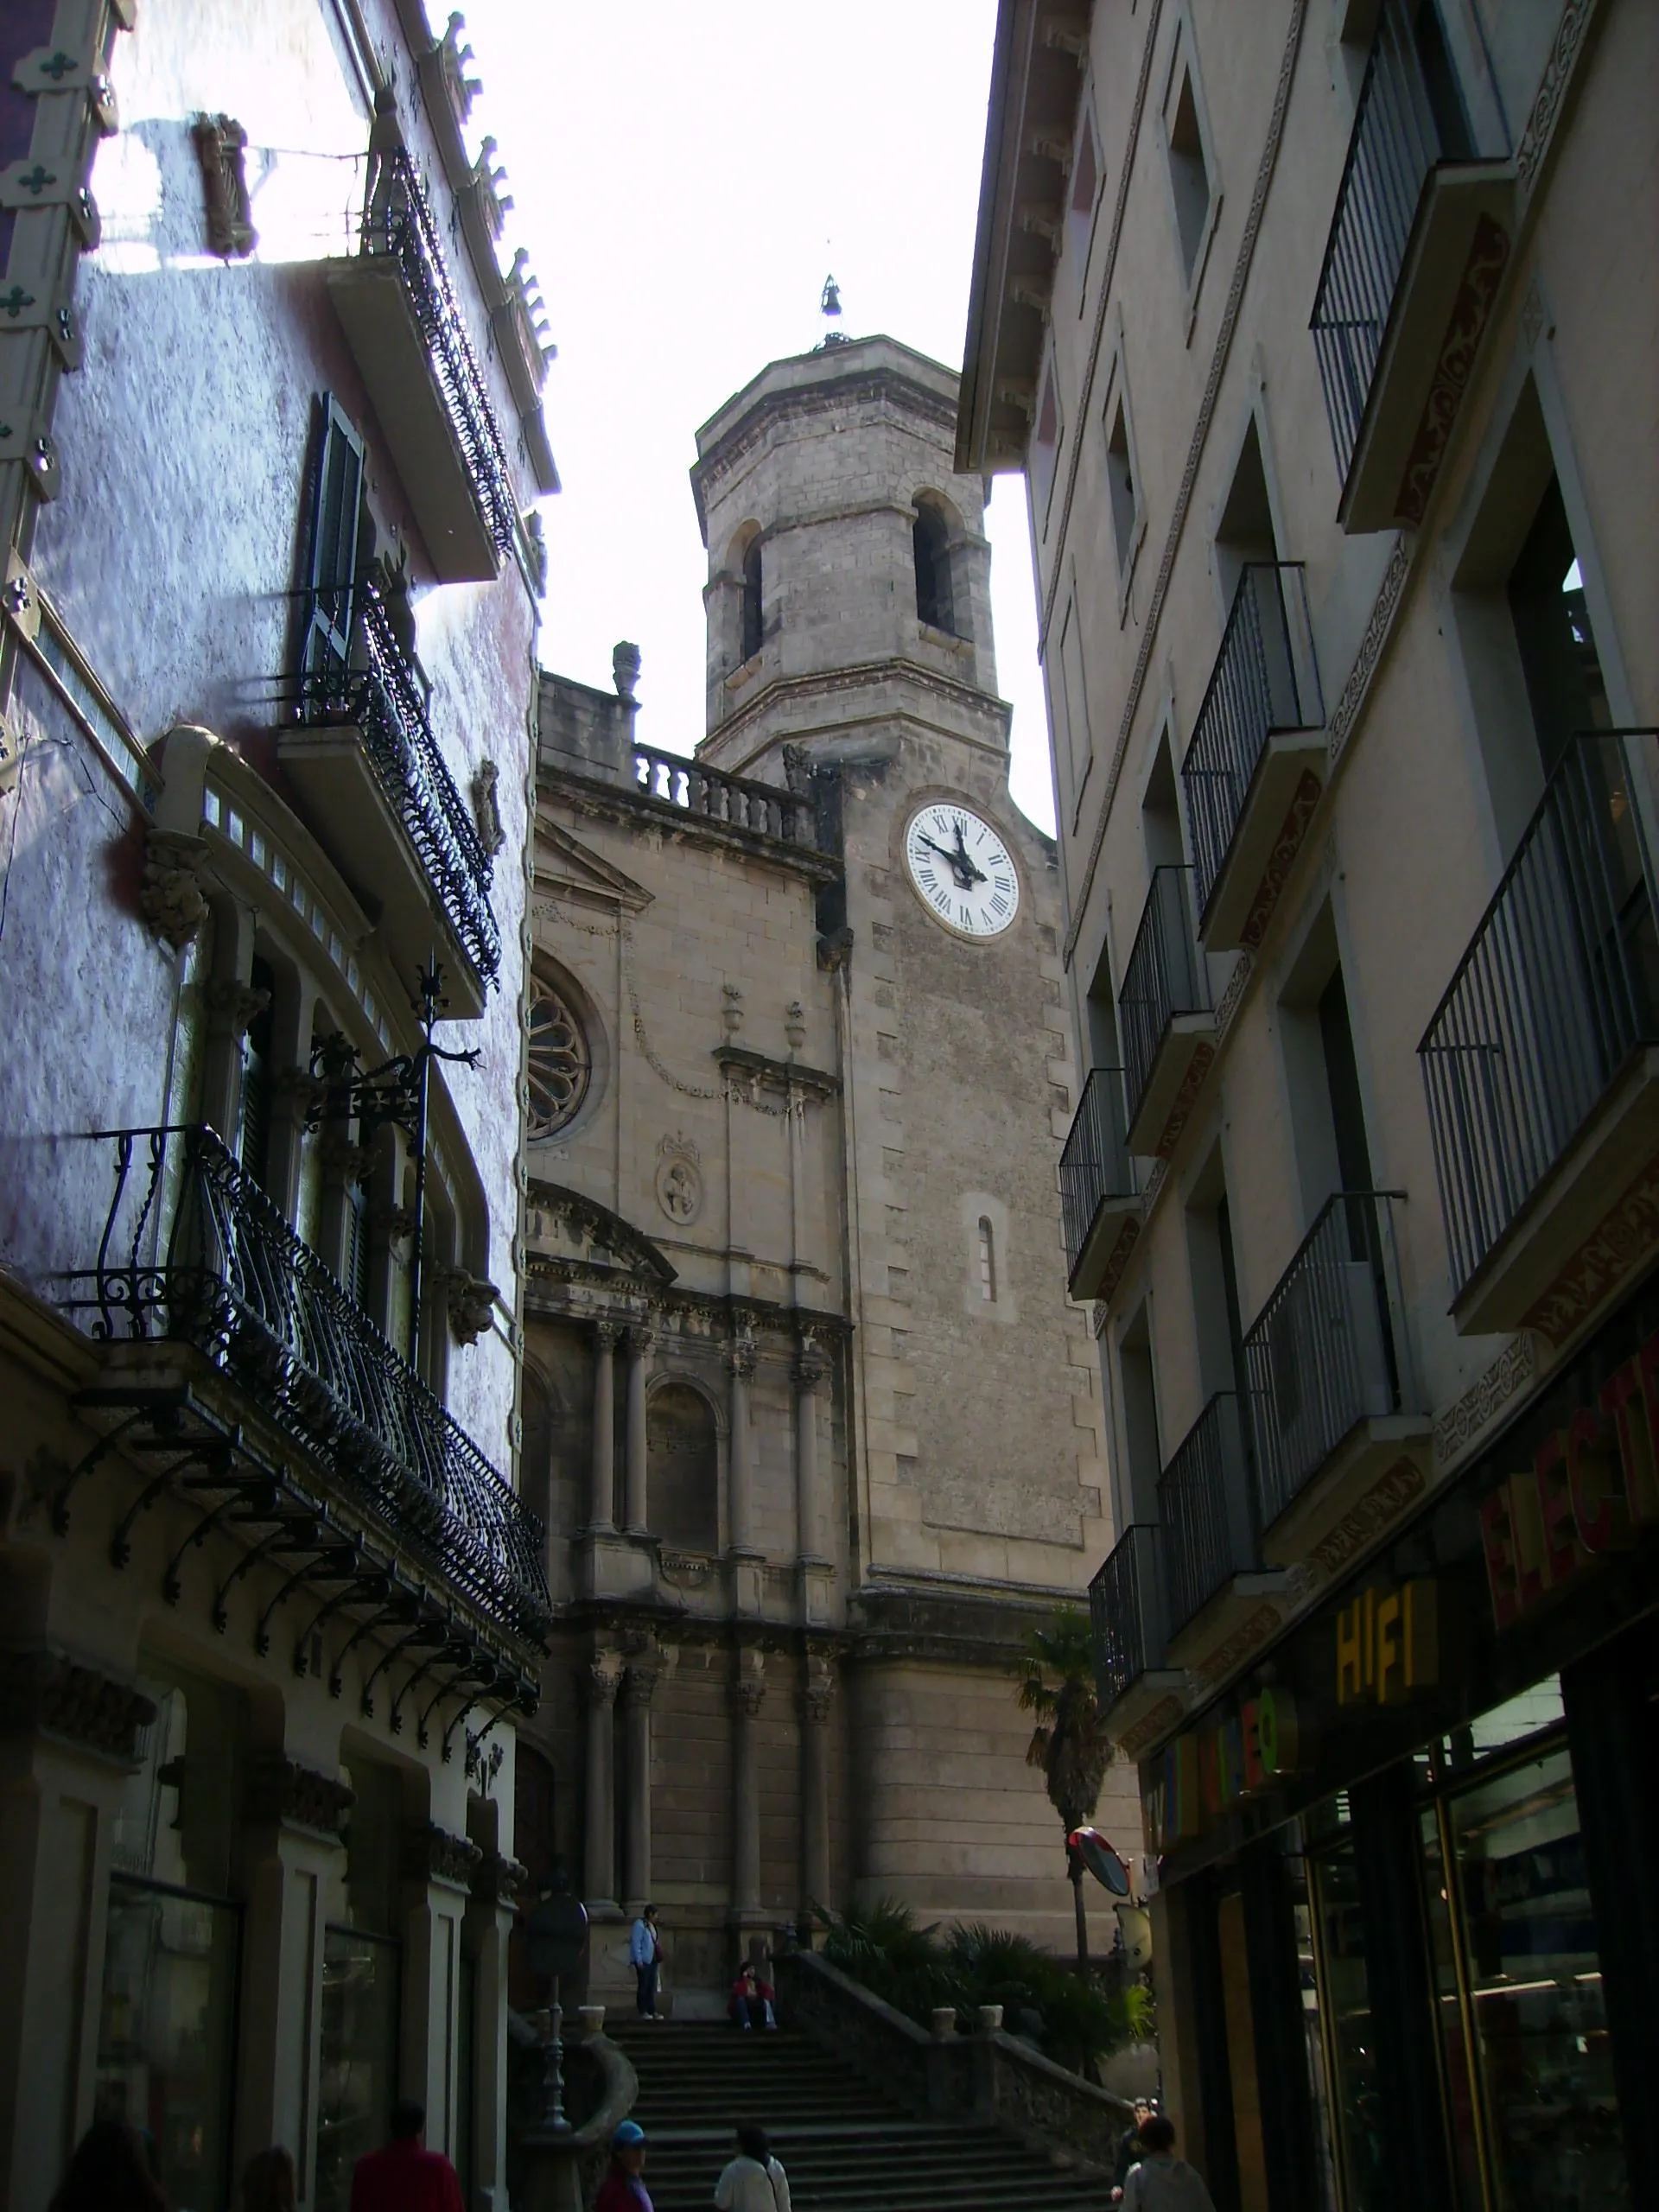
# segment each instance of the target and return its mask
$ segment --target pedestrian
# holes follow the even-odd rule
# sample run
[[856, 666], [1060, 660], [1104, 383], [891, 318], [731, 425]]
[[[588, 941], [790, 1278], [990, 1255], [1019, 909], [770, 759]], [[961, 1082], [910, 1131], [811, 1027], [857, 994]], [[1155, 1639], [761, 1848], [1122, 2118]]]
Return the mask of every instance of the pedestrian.
[[120, 2119], [95, 2120], [73, 2152], [60, 2188], [51, 2201], [50, 2212], [166, 2212], [166, 2198], [156, 2179], [144, 2139], [137, 2129]]
[[656, 1906], [647, 1902], [633, 1923], [630, 1937], [630, 1961], [636, 1975], [638, 2015], [642, 2018], [661, 2018], [657, 2007], [657, 1989], [663, 1953], [660, 1938], [656, 1925]]
[[1154, 2113], [1143, 2122], [1137, 2133], [1141, 2152], [1141, 2162], [1130, 2169], [1123, 2189], [1123, 2212], [1216, 2212], [1209, 2190], [1194, 2168], [1173, 2154], [1176, 2130], [1167, 2117]]
[[768, 2029], [776, 2029], [775, 1993], [772, 1986], [760, 1978], [753, 1963], [746, 1963], [732, 1986], [728, 2012], [733, 2022], [747, 2032], [758, 2024]]
[[424, 2107], [416, 2100], [404, 2099], [394, 2106], [390, 2122], [390, 2140], [385, 2147], [359, 2158], [353, 2171], [349, 2212], [465, 2212], [458, 2176], [448, 2158], [424, 2146]]
[[791, 2212], [790, 2190], [785, 2170], [772, 2154], [766, 2130], [752, 2123], [742, 2123], [736, 2129], [738, 2154], [723, 2170], [716, 2183], [714, 2202], [718, 2212]]
[[594, 2212], [652, 2212], [652, 2200], [640, 2177], [645, 2161], [647, 2140], [644, 2129], [632, 2120], [625, 2120], [615, 2128], [611, 2139], [611, 2162], [594, 2203]]
[[243, 2212], [296, 2212], [296, 2168], [291, 2154], [283, 2146], [274, 2145], [255, 2155], [244, 2170], [242, 2179]]
[[1151, 2116], [1154, 2108], [1150, 2099], [1141, 2096], [1134, 2101], [1134, 2120], [1120, 2138], [1116, 2155], [1110, 2201], [1115, 2204], [1122, 2202], [1127, 2174], [1140, 2158], [1139, 2131], [1145, 2120]]

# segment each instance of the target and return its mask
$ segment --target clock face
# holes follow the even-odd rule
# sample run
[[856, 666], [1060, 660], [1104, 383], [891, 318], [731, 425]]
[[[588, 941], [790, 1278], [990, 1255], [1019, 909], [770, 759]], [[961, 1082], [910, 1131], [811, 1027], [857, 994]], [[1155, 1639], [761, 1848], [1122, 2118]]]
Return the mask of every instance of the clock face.
[[923, 901], [941, 922], [957, 933], [974, 938], [989, 938], [1007, 929], [1015, 918], [1019, 902], [1019, 876], [1001, 835], [966, 806], [949, 802], [925, 804], [912, 819], [906, 832], [905, 854], [908, 872]]

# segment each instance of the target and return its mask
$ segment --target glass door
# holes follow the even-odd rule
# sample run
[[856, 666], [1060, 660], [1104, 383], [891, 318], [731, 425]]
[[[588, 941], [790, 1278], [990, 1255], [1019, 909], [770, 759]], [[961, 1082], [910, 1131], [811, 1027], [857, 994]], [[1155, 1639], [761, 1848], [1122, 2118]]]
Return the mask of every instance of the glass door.
[[333, 1923], [325, 1931], [316, 2178], [316, 2212], [346, 2212], [355, 2160], [385, 2143], [389, 2116], [397, 2094], [401, 1948], [395, 1941]]
[[1362, 1912], [1351, 1840], [1345, 1837], [1336, 1847], [1307, 1859], [1313, 1925], [1319, 1969], [1319, 1996], [1323, 2012], [1332, 2129], [1344, 2212], [1393, 2212], [1385, 2197], [1382, 2164], [1384, 2115], [1377, 2075]]

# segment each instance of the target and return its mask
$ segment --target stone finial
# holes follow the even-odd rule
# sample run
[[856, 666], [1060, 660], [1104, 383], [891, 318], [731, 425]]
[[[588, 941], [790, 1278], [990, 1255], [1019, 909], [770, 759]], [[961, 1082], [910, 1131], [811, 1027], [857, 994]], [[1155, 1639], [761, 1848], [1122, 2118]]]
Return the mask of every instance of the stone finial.
[[741, 1032], [744, 1018], [742, 1001], [743, 995], [740, 986], [728, 982], [722, 985], [722, 1024], [728, 1038], [735, 1039]]
[[613, 680], [619, 696], [631, 702], [634, 702], [641, 665], [641, 657], [639, 646], [625, 639], [616, 644], [613, 652]]
[[806, 1037], [806, 1025], [804, 1010], [801, 1001], [797, 1000], [790, 1002], [785, 1010], [785, 1026], [786, 1040], [791, 1052], [798, 1052], [804, 1047]]

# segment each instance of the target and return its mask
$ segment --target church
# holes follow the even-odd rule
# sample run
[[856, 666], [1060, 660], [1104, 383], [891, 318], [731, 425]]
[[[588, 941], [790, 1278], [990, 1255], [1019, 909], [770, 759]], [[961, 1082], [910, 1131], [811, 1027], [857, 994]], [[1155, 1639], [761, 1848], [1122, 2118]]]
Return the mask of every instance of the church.
[[[997, 695], [982, 479], [953, 473], [957, 375], [883, 335], [771, 363], [700, 430], [691, 484], [709, 560], [706, 734], [690, 758], [635, 741], [638, 651], [619, 645], [611, 692], [546, 673], [540, 683], [533, 836], [524, 1230], [523, 1489], [546, 1522], [555, 1619], [540, 1713], [518, 1737], [518, 1851], [537, 1877], [562, 1866], [594, 1918], [593, 1996], [625, 1990], [626, 1918], [649, 1897], [658, 1904], [677, 2012], [709, 2008], [751, 1942], [823, 1904], [894, 1897], [921, 1921], [984, 1919], [1069, 1949], [1073, 1923], [1062, 1840], [1015, 1701], [1011, 1665], [1027, 1630], [1075, 1600], [1110, 1547], [1101, 1385], [1085, 1311], [1067, 1302], [1056, 1165], [1078, 1089], [1062, 996], [1056, 851], [1009, 798], [1007, 706]], [[1109, 1834], [1138, 1840], [1133, 1778], [1110, 1774], [1097, 1818]]]

